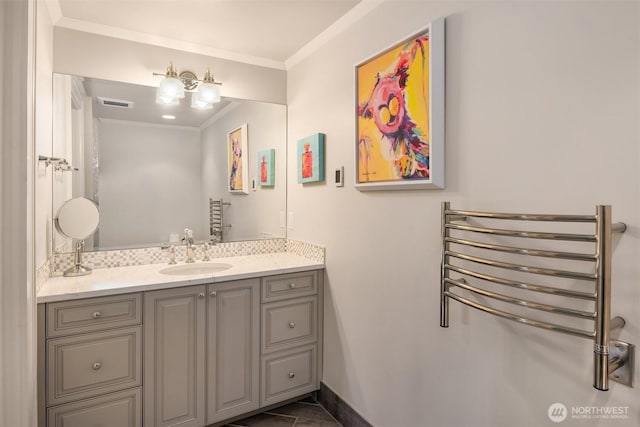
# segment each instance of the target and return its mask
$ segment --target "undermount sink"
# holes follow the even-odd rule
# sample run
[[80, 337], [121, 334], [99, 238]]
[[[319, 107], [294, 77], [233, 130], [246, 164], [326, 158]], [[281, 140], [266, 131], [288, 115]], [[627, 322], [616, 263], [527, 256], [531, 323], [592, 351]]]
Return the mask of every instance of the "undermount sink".
[[232, 267], [232, 265], [224, 263], [208, 263], [198, 263], [177, 265], [164, 268], [159, 271], [161, 274], [172, 275], [186, 275], [205, 274], [218, 272], [226, 270]]

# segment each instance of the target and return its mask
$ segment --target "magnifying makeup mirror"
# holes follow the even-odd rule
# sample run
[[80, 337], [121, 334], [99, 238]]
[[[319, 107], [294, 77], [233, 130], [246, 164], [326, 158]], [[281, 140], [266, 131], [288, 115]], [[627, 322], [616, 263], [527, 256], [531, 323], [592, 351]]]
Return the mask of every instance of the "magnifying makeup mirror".
[[54, 222], [56, 230], [64, 236], [75, 240], [74, 262], [74, 266], [64, 271], [63, 275], [69, 277], [87, 275], [91, 273], [91, 269], [82, 265], [82, 253], [84, 246], [84, 240], [95, 232], [99, 223], [99, 212], [95, 202], [81, 196], [67, 201], [59, 208]]

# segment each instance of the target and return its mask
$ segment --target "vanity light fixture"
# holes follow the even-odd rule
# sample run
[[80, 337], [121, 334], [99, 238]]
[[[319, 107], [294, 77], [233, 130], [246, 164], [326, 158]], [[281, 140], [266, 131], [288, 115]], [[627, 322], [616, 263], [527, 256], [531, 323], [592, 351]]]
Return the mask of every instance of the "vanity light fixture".
[[182, 71], [179, 75], [171, 62], [165, 74], [153, 73], [153, 75], [166, 77], [160, 83], [156, 93], [156, 103], [164, 105], [176, 105], [180, 103], [180, 99], [185, 98], [185, 91], [189, 91], [193, 92], [191, 106], [194, 108], [207, 109], [212, 108], [212, 104], [220, 101], [220, 89], [221, 83], [215, 81], [209, 68], [205, 73], [203, 80], [199, 80], [193, 72], [189, 71]]
[[[165, 78], [161, 80], [156, 93], [156, 104], [173, 105], [179, 104], [179, 99], [185, 98], [185, 93], [184, 86], [181, 80], [178, 79], [178, 74], [171, 62], [165, 74]], [[162, 75], [160, 74], [154, 73], [154, 75]]]

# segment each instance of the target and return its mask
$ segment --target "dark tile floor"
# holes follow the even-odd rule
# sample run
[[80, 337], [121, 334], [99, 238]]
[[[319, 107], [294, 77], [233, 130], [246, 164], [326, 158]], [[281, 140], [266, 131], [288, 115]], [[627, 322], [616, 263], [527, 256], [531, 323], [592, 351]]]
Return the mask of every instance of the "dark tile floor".
[[312, 398], [308, 397], [299, 401], [292, 403], [240, 420], [233, 422], [223, 427], [343, 427], [329, 413]]

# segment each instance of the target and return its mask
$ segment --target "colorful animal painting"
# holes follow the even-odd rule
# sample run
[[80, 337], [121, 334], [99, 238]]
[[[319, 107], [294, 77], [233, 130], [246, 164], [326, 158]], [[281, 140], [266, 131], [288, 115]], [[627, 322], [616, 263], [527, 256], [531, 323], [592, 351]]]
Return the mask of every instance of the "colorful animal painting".
[[358, 140], [357, 183], [389, 181], [430, 179], [430, 94], [429, 31], [427, 30], [378, 55], [357, 67], [357, 136]]
[[228, 188], [229, 192], [239, 192], [248, 194], [248, 168], [246, 163], [248, 154], [247, 147], [247, 125], [245, 124], [240, 127], [228, 133], [227, 150], [228, 148], [228, 179], [229, 177]]

